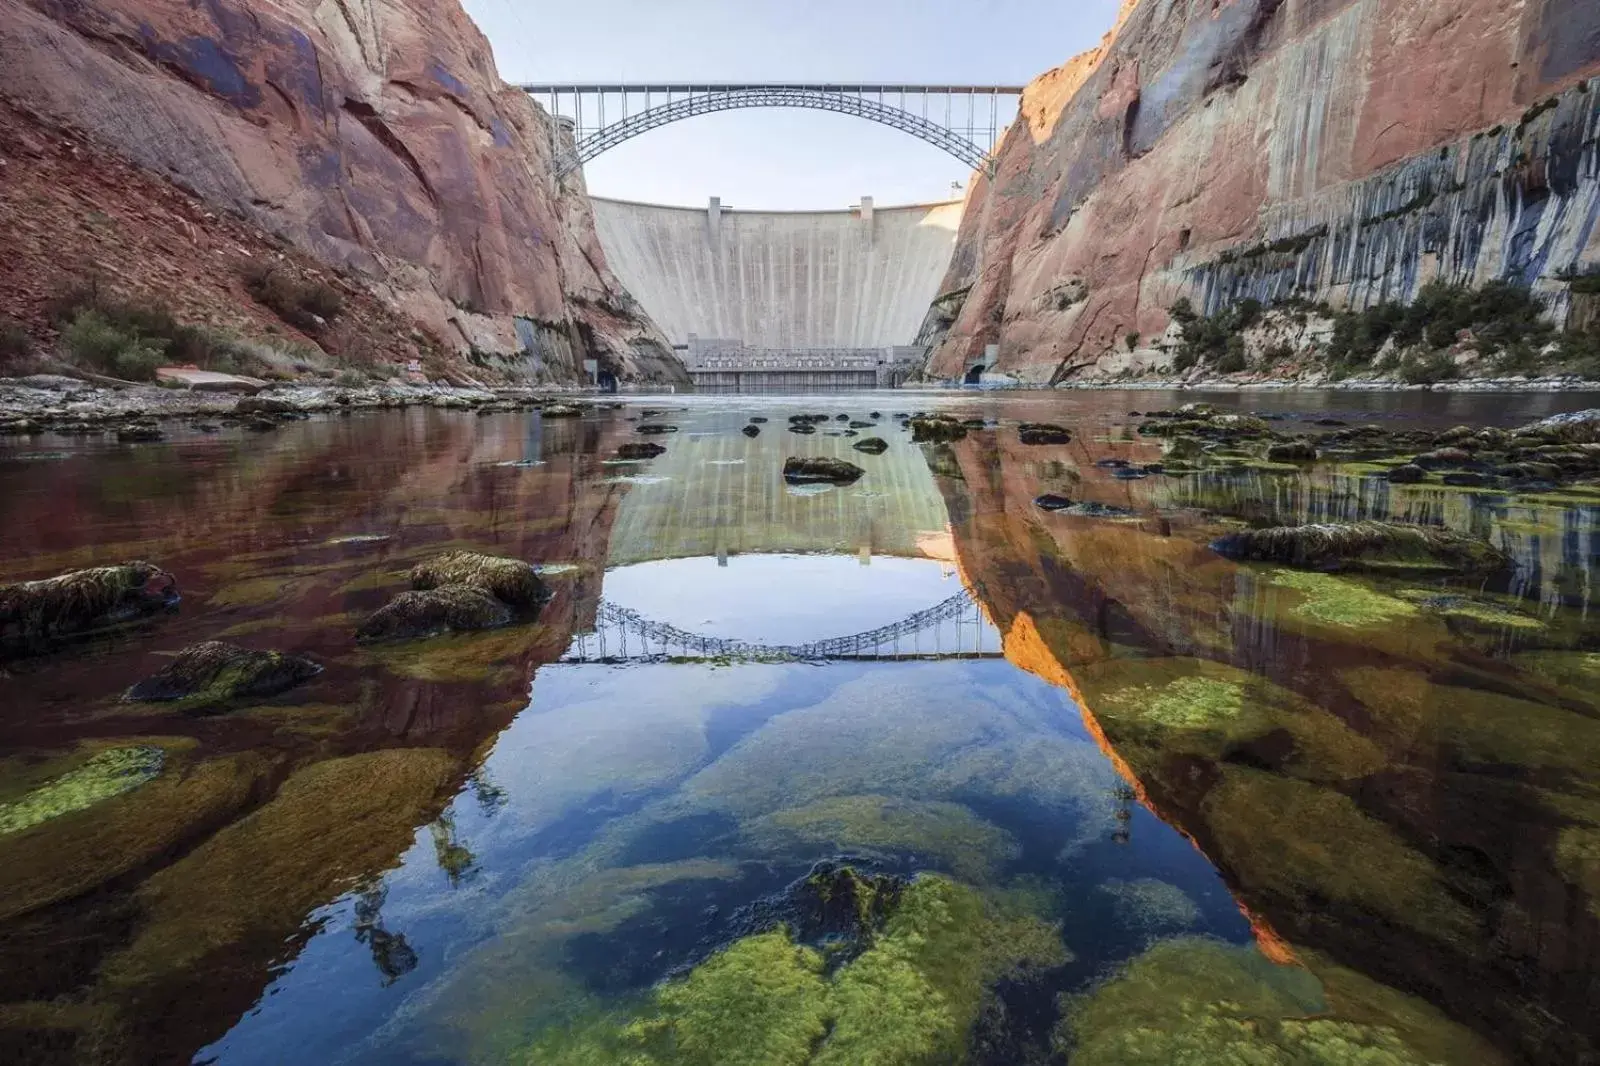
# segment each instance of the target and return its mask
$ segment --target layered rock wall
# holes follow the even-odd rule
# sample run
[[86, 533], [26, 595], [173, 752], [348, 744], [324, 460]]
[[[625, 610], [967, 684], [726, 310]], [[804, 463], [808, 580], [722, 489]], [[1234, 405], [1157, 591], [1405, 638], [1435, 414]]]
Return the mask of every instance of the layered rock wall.
[[1167, 308], [1182, 295], [1207, 312], [1249, 296], [1267, 301], [1295, 296], [1353, 307], [1408, 297], [1432, 278], [1471, 283], [1510, 276], [1547, 294], [1555, 317], [1569, 309], [1567, 277], [1600, 265], [1600, 84], [1588, 80], [1600, 73], [1600, 5], [1582, 0], [1138, 0], [1098, 49], [1033, 82], [1000, 152], [996, 176], [975, 181], [951, 271], [925, 325], [932, 376], [955, 377], [982, 360], [986, 344], [1000, 344], [998, 368], [1042, 383], [1144, 370], [1164, 358], [1147, 344], [1129, 347], [1127, 335], [1158, 336], [1168, 327]]
[[124, 154], [334, 264], [370, 275], [393, 304], [458, 349], [531, 354], [524, 369], [562, 378], [575, 375], [584, 356], [612, 364], [625, 378], [681, 373], [662, 338], [622, 291], [598, 247], [585, 191], [571, 180], [564, 190], [553, 180], [551, 119], [522, 93], [499, 81], [488, 44], [455, 0], [96, 0], [17, 0], [0, 7], [0, 92], [47, 116], [71, 123]]

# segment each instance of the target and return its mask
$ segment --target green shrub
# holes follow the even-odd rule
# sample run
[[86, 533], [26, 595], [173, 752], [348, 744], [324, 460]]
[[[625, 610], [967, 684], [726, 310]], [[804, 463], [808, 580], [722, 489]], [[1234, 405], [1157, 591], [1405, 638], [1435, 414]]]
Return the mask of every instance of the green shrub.
[[1243, 337], [1237, 333], [1228, 338], [1224, 353], [1216, 362], [1215, 369], [1220, 373], [1236, 373], [1248, 369], [1248, 361]]
[[1460, 376], [1460, 370], [1446, 352], [1435, 352], [1421, 356], [1409, 356], [1401, 360], [1398, 372], [1400, 378], [1404, 383], [1413, 385], [1432, 384], [1448, 380], [1454, 380]]
[[252, 264], [243, 271], [244, 285], [252, 297], [271, 310], [287, 323], [307, 332], [313, 332], [335, 319], [343, 311], [343, 297], [329, 285], [319, 282], [303, 282], [291, 274], [287, 269], [267, 264]]
[[1171, 319], [1181, 324], [1192, 322], [1198, 317], [1192, 306], [1191, 301], [1185, 296], [1176, 301], [1169, 310]]
[[1132, 351], [1136, 349], [1141, 338], [1140, 332], [1132, 331], [1125, 335], [1125, 340], [1128, 350]]
[[333, 379], [335, 385], [346, 388], [362, 388], [368, 383], [368, 375], [361, 371], [353, 369], [346, 369], [339, 372]]
[[1364, 367], [1392, 336], [1397, 347], [1406, 348], [1425, 343], [1435, 349], [1453, 345], [1461, 332], [1470, 330], [1489, 350], [1500, 350], [1523, 341], [1535, 342], [1548, 337], [1553, 331], [1540, 317], [1544, 309], [1543, 301], [1517, 285], [1497, 280], [1477, 289], [1435, 281], [1424, 286], [1410, 305], [1385, 302], [1357, 312], [1346, 312], [1337, 316], [1329, 355], [1336, 363]]
[[165, 344], [159, 340], [142, 337], [135, 331], [121, 327], [96, 310], [83, 310], [63, 329], [62, 342], [68, 354], [78, 363], [125, 380], [147, 381], [155, 378], [155, 370], [165, 362]]

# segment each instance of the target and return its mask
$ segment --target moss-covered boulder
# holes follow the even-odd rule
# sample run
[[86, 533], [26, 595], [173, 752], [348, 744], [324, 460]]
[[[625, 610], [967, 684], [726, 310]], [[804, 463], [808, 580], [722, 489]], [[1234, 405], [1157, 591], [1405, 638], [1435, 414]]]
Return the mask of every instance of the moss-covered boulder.
[[1323, 570], [1386, 564], [1441, 565], [1460, 572], [1482, 574], [1505, 571], [1511, 564], [1508, 556], [1482, 539], [1444, 529], [1373, 522], [1342, 524], [1319, 524], [1240, 531], [1223, 536], [1212, 543], [1213, 550], [1228, 558], [1245, 561], [1271, 562], [1289, 566]]
[[136, 561], [117, 565], [73, 571], [50, 578], [0, 586], [0, 651], [7, 647], [36, 647], [56, 639], [126, 622], [176, 604], [178, 597], [175, 578], [150, 562]]
[[471, 632], [509, 625], [515, 618], [509, 607], [484, 589], [467, 585], [453, 584], [429, 590], [402, 593], [370, 616], [357, 630], [358, 640], [415, 639], [452, 632]]
[[413, 590], [426, 591], [452, 585], [463, 585], [482, 589], [509, 606], [522, 610], [536, 608], [547, 599], [547, 591], [534, 566], [521, 560], [463, 551], [442, 554], [419, 564], [412, 569], [410, 579]]
[[792, 484], [823, 484], [846, 485], [853, 484], [865, 473], [863, 469], [848, 461], [827, 457], [791, 457], [785, 463], [783, 470], [784, 480]]
[[212, 705], [245, 698], [266, 698], [278, 695], [320, 674], [323, 667], [307, 658], [270, 651], [249, 650], [220, 641], [208, 641], [185, 648], [163, 670], [129, 688], [123, 697], [130, 701], [179, 701], [194, 705]]

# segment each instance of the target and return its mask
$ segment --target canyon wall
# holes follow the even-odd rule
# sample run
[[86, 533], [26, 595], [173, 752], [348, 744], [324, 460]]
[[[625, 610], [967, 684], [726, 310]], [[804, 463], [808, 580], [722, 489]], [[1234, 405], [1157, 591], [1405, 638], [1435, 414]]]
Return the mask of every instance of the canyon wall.
[[1557, 320], [1568, 312], [1568, 278], [1600, 266], [1600, 83], [1585, 80], [1600, 75], [1600, 5], [1587, 0], [1131, 0], [1102, 46], [1035, 80], [1024, 95], [1021, 115], [1001, 146], [995, 176], [975, 179], [952, 267], [923, 327], [931, 377], [955, 377], [984, 360], [985, 345], [999, 344], [997, 368], [1033, 382], [1058, 382], [1149, 370], [1167, 357], [1148, 342], [1168, 330], [1168, 308], [1181, 296], [1208, 313], [1250, 296], [1266, 302], [1296, 297], [1356, 308], [1407, 298], [1433, 278], [1468, 283], [1511, 277], [1544, 294]]
[[372, 280], [387, 301], [456, 349], [509, 354], [522, 372], [555, 378], [574, 377], [584, 358], [597, 358], [626, 378], [683, 376], [670, 348], [613, 276], [601, 253], [581, 178], [554, 181], [550, 116], [497, 75], [488, 43], [455, 0], [95, 0], [13, 0], [0, 7], [0, 93], [49, 118], [71, 124], [105, 145], [336, 266]]

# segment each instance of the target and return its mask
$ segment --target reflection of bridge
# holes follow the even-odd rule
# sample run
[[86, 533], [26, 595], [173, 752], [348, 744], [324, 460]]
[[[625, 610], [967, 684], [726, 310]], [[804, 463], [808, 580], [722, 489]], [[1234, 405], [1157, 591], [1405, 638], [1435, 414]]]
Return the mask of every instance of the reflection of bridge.
[[[1021, 86], [951, 86], [864, 84], [637, 84], [525, 85], [520, 88], [541, 101], [552, 115], [563, 114], [575, 125], [576, 148], [558, 164], [558, 178], [577, 169], [604, 152], [636, 136], [668, 124], [701, 115], [746, 108], [799, 108], [832, 112], [866, 119], [913, 135], [959, 159], [974, 170], [992, 171], [991, 147], [1010, 118], [1011, 100], [1021, 95]], [[607, 121], [608, 102], [613, 119]]]
[[844, 660], [966, 659], [1003, 657], [1000, 640], [973, 597], [965, 590], [941, 603], [885, 626], [859, 633], [798, 645], [775, 645], [702, 635], [648, 619], [636, 612], [607, 601], [600, 602], [594, 631], [576, 635], [563, 660], [569, 662], [613, 662], [627, 660], [726, 659], [757, 662]]

